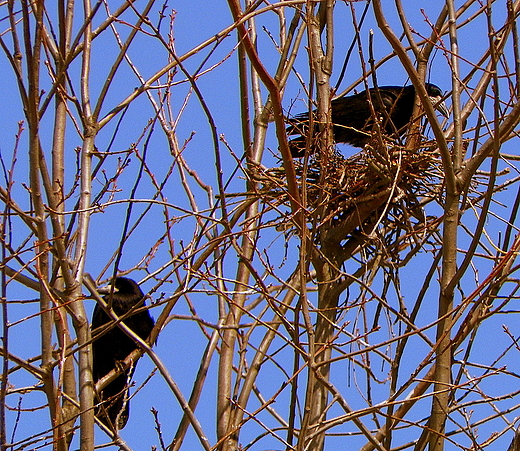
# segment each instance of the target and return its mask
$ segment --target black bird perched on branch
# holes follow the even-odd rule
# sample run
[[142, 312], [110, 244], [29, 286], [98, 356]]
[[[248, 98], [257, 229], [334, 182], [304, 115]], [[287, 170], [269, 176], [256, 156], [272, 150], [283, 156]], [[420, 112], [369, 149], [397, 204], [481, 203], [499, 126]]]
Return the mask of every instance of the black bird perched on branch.
[[[406, 127], [411, 119], [415, 98], [415, 86], [384, 86], [370, 89], [351, 96], [340, 97], [332, 100], [331, 105], [332, 110], [331, 115], [335, 143], [347, 143], [355, 147], [363, 147], [372, 140], [371, 130], [374, 124], [371, 102], [375, 114], [380, 117], [382, 132], [387, 136], [396, 138], [404, 134]], [[289, 146], [293, 157], [304, 157], [308, 129], [309, 113], [302, 113], [289, 121], [291, 125], [287, 129], [288, 135], [301, 135], [289, 141]], [[446, 108], [442, 99], [442, 92], [439, 87], [433, 84], [427, 83], [425, 87], [434, 107], [444, 115], [448, 115]]]
[[[93, 312], [91, 328], [101, 334], [95, 338], [92, 345], [93, 351], [93, 378], [95, 383], [111, 371], [133, 351], [138, 348], [137, 343], [119, 327], [115, 325], [105, 332], [101, 326], [109, 325], [113, 321], [98, 303]], [[134, 370], [134, 365], [119, 375], [98, 393], [98, 405], [95, 412], [99, 419], [109, 427], [121, 429], [125, 426], [129, 415], [128, 385]], [[111, 286], [98, 289], [99, 293], [107, 294], [103, 298], [117, 316], [121, 317], [129, 312], [145, 305], [144, 295], [139, 286], [134, 280], [123, 277], [117, 277], [113, 283], [114, 287], [111, 294]], [[154, 326], [154, 322], [147, 309], [131, 315], [124, 319], [123, 323], [143, 340], [147, 339]]]

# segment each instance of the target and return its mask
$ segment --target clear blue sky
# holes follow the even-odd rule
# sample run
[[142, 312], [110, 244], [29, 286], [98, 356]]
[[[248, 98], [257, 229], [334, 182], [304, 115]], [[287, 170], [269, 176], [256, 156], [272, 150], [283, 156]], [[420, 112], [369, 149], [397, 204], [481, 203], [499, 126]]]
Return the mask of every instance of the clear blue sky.
[[[205, 68], [222, 63], [196, 81], [213, 115], [217, 128], [237, 156], [242, 157], [243, 151], [240, 124], [236, 36], [234, 31], [218, 45], [205, 64]], [[166, 443], [170, 443], [182, 412], [178, 403], [158, 373], [131, 402], [130, 421], [121, 435], [134, 450], [144, 450], [159, 445], [149, 408], [158, 409]], [[187, 398], [207, 341], [196, 322], [175, 318], [160, 335], [155, 349]], [[233, 22], [226, 2], [196, 1], [171, 3], [167, 6], [176, 10], [174, 25], [175, 50], [181, 56]], [[191, 95], [177, 127], [177, 139], [180, 145], [192, 137], [183, 155], [204, 182], [215, 187], [214, 152], [206, 117], [195, 95]], [[119, 204], [93, 216], [86, 269], [97, 278], [117, 246], [126, 210], [126, 204]], [[24, 119], [13, 74], [4, 57], [0, 69], [4, 88], [0, 94], [0, 116], [2, 123], [0, 150], [6, 161], [10, 160], [18, 121]], [[124, 150], [137, 140], [153, 113], [144, 94], [128, 111], [110, 151]], [[154, 224], [164, 221], [161, 208], [154, 208], [150, 217], [125, 247], [120, 265], [121, 271], [134, 266], [159, 237], [154, 231]], [[487, 323], [475, 339], [486, 364], [508, 341], [501, 324], [508, 322], [514, 336], [516, 315], [502, 316]], [[167, 54], [151, 37], [141, 36], [130, 50], [129, 56], [146, 78], [165, 65]], [[335, 9], [335, 54], [332, 83], [336, 83], [344, 56], [354, 37], [348, 4], [337, 2]], [[39, 320], [36, 316], [11, 328], [10, 352], [25, 357], [39, 355]], [[196, 414], [211, 442], [215, 444], [216, 355]], [[460, 52], [469, 61], [475, 62], [488, 44], [483, 17], [460, 31]], [[94, 42], [92, 84], [94, 93], [106, 78], [108, 69], [117, 48], [111, 34]], [[277, 54], [263, 26], [277, 38], [277, 17], [271, 12], [256, 18], [259, 52], [272, 74], [277, 62]], [[157, 132], [149, 143], [147, 161], [157, 180], [163, 180], [171, 163], [171, 156], [164, 139]], [[430, 29], [426, 19], [435, 20], [441, 7], [440, 1], [418, 6], [410, 3], [406, 8], [409, 22], [418, 34], [429, 37]], [[276, 237], [267, 232], [261, 234], [261, 245], [268, 249], [274, 266], [284, 264], [285, 250], [291, 258], [296, 256], [296, 239], [290, 240], [287, 251], [283, 235]], [[140, 85], [130, 70], [126, 69], [117, 78], [102, 113], [103, 115]], [[15, 440], [46, 429], [49, 423], [46, 409], [23, 415], [16, 431]], [[22, 183], [27, 183], [26, 133], [22, 138], [15, 174], [17, 202], [29, 209], [28, 197]], [[448, 92], [451, 88], [451, 77], [446, 55], [438, 51], [432, 61], [429, 80]], [[390, 49], [369, 12], [361, 33], [366, 57], [369, 29], [374, 31], [374, 51], [376, 61], [388, 54]], [[393, 59], [378, 69], [379, 84], [403, 85], [409, 82], [406, 73], [397, 60]], [[216, 322], [218, 314], [216, 297], [197, 292], [189, 294], [198, 314], [207, 321]], [[334, 373], [334, 383], [343, 390], [352, 390], [352, 408], [363, 406], [352, 379], [351, 369], [343, 362]], [[291, 112], [302, 112], [306, 101], [299, 82], [293, 74], [287, 85], [283, 104], [286, 109], [298, 98]], [[245, 181], [232, 173], [237, 163], [221, 143], [224, 166], [223, 180], [232, 179], [228, 192], [243, 192]], [[409, 299], [414, 299], [427, 266], [403, 269], [407, 286], [402, 287]], [[172, 225], [171, 232], [177, 251], [193, 237], [193, 221], [182, 220]], [[139, 167], [139, 160], [132, 156], [129, 168], [118, 183], [117, 199], [127, 198]], [[175, 175], [164, 191], [168, 202], [178, 207], [189, 208], [188, 199], [177, 183], [178, 179]], [[67, 175], [69, 186], [73, 184], [75, 155], [74, 148], [82, 144], [71, 124], [67, 145], [70, 156]], [[286, 378], [274, 367], [259, 382], [266, 393], [274, 393]], [[10, 324], [37, 312], [37, 303], [13, 304], [9, 312]], [[355, 48], [340, 91], [362, 76]], [[172, 89], [172, 104], [176, 113], [183, 104], [190, 87], [185, 81]], [[154, 368], [147, 357], [140, 360], [135, 375], [136, 389]], [[97, 145], [100, 151], [106, 151], [117, 121], [113, 122], [100, 133]], [[45, 402], [43, 394], [23, 395], [22, 408], [39, 406]], [[42, 124], [45, 152], [50, 151], [52, 114]], [[306, 51], [302, 48], [295, 67], [308, 84]], [[13, 377], [12, 383], [19, 387], [38, 383], [20, 370]], [[16, 285], [9, 294], [9, 300], [34, 298], [34, 294]], [[161, 248], [150, 265], [149, 270], [155, 270], [169, 260], [170, 255]], [[273, 439], [265, 438], [251, 449], [282, 449], [284, 445]], [[186, 68], [192, 72], [209, 53], [208, 48], [186, 62]], [[177, 280], [173, 277], [171, 283], [163, 285], [154, 297], [171, 295], [177, 287]], [[431, 298], [432, 310], [420, 312], [419, 320], [427, 324], [436, 314], [436, 298]], [[190, 430], [184, 449], [201, 449], [198, 440]], [[153, 190], [147, 181], [137, 191], [136, 198], [147, 198]], [[181, 300], [174, 309], [174, 315], [190, 315], [186, 302]], [[208, 207], [205, 195], [190, 181], [196, 192], [200, 210]], [[274, 129], [269, 127], [267, 147], [276, 152]], [[503, 421], [481, 431], [483, 436], [504, 427]], [[417, 339], [417, 361], [425, 355], [424, 343]], [[343, 445], [350, 438], [330, 438], [329, 445]], [[512, 142], [502, 148], [505, 153], [516, 153], [516, 142]], [[13, 432], [15, 414], [9, 411], [8, 434]], [[256, 430], [252, 425], [251, 435], [241, 434], [242, 445], [246, 445]], [[509, 192], [496, 197], [507, 205], [512, 202]], [[107, 162], [107, 174], [117, 166], [117, 157]], [[359, 16], [366, 3], [357, 1], [353, 6]], [[504, 13], [498, 6], [494, 19], [499, 25]], [[135, 205], [132, 217], [136, 218], [146, 206]], [[515, 360], [508, 359], [510, 371], [520, 371]], [[16, 406], [18, 396], [13, 395], [6, 401], [11, 408]], [[105, 443], [104, 433], [96, 429], [97, 443]], [[151, 281], [143, 283], [143, 291], [150, 291], [155, 284]], [[461, 62], [461, 71], [464, 76], [470, 69], [471, 65]], [[84, 302], [90, 314], [95, 304], [92, 299]], [[357, 151], [347, 146], [339, 147], [347, 155]], [[131, 274], [138, 281], [147, 274], [143, 271]], [[280, 270], [282, 277], [293, 268], [289, 264]], [[154, 9], [148, 16], [156, 23], [158, 10]], [[510, 442], [510, 434], [499, 443], [503, 448]], [[117, 24], [122, 35], [129, 31], [124, 24]], [[130, 11], [123, 18], [134, 23], [134, 15]], [[397, 25], [396, 18], [391, 12], [388, 18], [392, 25]], [[107, 279], [113, 270], [111, 266], [100, 278]], [[418, 419], [427, 415], [425, 410], [414, 413]], [[287, 392], [277, 400], [278, 405], [287, 399]], [[161, 311], [160, 307], [151, 310], [156, 318]], [[182, 211], [171, 208], [172, 215], [181, 215]], [[79, 60], [73, 66], [79, 78]], [[176, 82], [184, 79], [180, 71], [175, 77]], [[273, 158], [266, 157], [266, 164], [275, 164]], [[417, 362], [411, 358], [408, 363], [412, 369]], [[162, 28], [165, 35], [168, 24], [166, 18]], [[340, 431], [354, 430], [346, 424]], [[70, 210], [75, 203], [71, 200], [66, 207]], [[504, 206], [496, 209], [505, 216]], [[139, 141], [139, 148], [144, 150], [144, 141]], [[1, 18], [8, 12], [3, 5]], [[94, 181], [94, 192], [101, 184]], [[252, 400], [251, 412], [258, 403]], [[396, 298], [387, 300], [395, 306]], [[2, 30], [8, 26], [4, 20]]]

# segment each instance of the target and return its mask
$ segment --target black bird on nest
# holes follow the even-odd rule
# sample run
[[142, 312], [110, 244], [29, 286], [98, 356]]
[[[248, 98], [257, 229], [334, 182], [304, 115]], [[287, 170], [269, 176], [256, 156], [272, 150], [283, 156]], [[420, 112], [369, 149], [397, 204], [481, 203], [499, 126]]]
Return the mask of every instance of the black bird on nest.
[[[346, 96], [333, 99], [331, 103], [332, 110], [331, 115], [335, 143], [347, 143], [355, 147], [363, 147], [372, 140], [371, 130], [374, 124], [371, 103], [375, 114], [380, 117], [382, 133], [390, 137], [397, 138], [405, 133], [407, 126], [411, 119], [415, 98], [415, 86], [383, 86], [370, 89], [351, 96]], [[291, 125], [287, 129], [288, 135], [301, 135], [289, 141], [289, 146], [293, 157], [304, 157], [308, 129], [309, 113], [305, 112], [298, 115], [289, 121]], [[439, 87], [426, 82], [425, 86], [433, 106], [444, 115], [449, 115], [442, 99], [443, 95]]]
[[[95, 383], [115, 368], [133, 351], [138, 348], [137, 343], [119, 327], [115, 325], [105, 332], [103, 326], [107, 325], [113, 321], [98, 303], [93, 312], [91, 328], [101, 335], [95, 337], [92, 345], [93, 353], [93, 379]], [[136, 363], [119, 375], [97, 394], [97, 404], [95, 414], [103, 423], [112, 429], [121, 429], [126, 425], [129, 415], [128, 388]], [[117, 277], [113, 283], [114, 287], [111, 294], [111, 286], [98, 289], [99, 293], [106, 294], [103, 298], [117, 316], [121, 317], [129, 312], [145, 305], [144, 295], [139, 286], [134, 280], [123, 277]], [[154, 326], [154, 322], [147, 309], [126, 317], [123, 323], [137, 335], [144, 340], [148, 338]]]

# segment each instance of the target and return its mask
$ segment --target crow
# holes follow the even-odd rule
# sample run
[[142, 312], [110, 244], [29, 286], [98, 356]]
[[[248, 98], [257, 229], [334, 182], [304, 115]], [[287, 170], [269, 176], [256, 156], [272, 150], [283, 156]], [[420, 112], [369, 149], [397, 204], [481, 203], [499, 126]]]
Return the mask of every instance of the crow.
[[[91, 329], [97, 333], [93, 335], [93, 377], [94, 383], [101, 379], [111, 371], [133, 351], [138, 348], [137, 343], [117, 325], [113, 325], [107, 330], [101, 326], [106, 326], [113, 321], [98, 303], [94, 310], [92, 318]], [[95, 414], [107, 427], [121, 429], [126, 425], [129, 415], [128, 386], [134, 370], [134, 365], [119, 375], [97, 394], [97, 403]], [[123, 277], [116, 277], [113, 283], [114, 287], [111, 295], [111, 286], [98, 289], [99, 293], [105, 294], [104, 299], [118, 317], [121, 317], [129, 312], [145, 305], [144, 295], [139, 286], [134, 280]], [[154, 326], [154, 322], [147, 309], [127, 317], [123, 322], [129, 328], [138, 336], [144, 340], [148, 338]]]
[[[371, 103], [375, 114], [381, 119], [381, 129], [384, 134], [390, 137], [396, 138], [403, 135], [411, 119], [415, 98], [415, 89], [414, 85], [404, 86], [384, 86], [370, 89], [351, 96], [345, 96], [333, 99], [331, 103], [331, 118], [333, 126], [334, 142], [339, 143], [347, 143], [355, 147], [363, 147], [372, 140], [371, 130], [374, 124]], [[287, 131], [288, 135], [301, 135], [289, 141], [289, 145], [293, 158], [304, 157], [306, 143], [306, 136], [308, 131], [309, 113], [302, 113], [291, 119]], [[444, 115], [449, 115], [442, 99], [443, 94], [439, 87], [428, 82], [425, 86], [428, 94], [435, 108]]]

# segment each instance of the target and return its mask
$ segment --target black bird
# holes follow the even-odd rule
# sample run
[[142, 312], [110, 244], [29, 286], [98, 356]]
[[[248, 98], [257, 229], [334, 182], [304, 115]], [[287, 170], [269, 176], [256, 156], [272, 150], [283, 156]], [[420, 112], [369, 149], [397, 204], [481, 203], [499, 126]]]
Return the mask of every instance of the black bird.
[[[135, 341], [116, 325], [106, 332], [100, 327], [106, 325], [113, 321], [98, 303], [94, 308], [91, 327], [93, 331], [100, 328], [97, 332], [101, 335], [95, 337], [92, 345], [93, 351], [93, 378], [95, 383], [105, 376], [138, 347]], [[133, 373], [134, 367], [131, 367], [118, 376], [98, 393], [97, 405], [95, 413], [102, 422], [112, 429], [116, 427], [121, 430], [126, 424], [129, 416], [128, 385]], [[145, 305], [144, 295], [139, 286], [134, 280], [123, 277], [117, 277], [114, 281], [114, 288], [112, 294], [105, 294], [104, 299], [118, 317], [122, 317], [131, 310], [136, 309]], [[147, 309], [128, 317], [122, 322], [127, 326], [138, 336], [144, 340], [148, 338], [154, 326], [154, 322]], [[111, 286], [98, 289], [98, 293], [110, 293]]]
[[[369, 143], [372, 137], [370, 132], [374, 124], [370, 102], [372, 103], [374, 111], [381, 119], [381, 127], [384, 134], [396, 138], [403, 135], [411, 118], [415, 97], [415, 87], [411, 85], [406, 87], [396, 86], [384, 86], [368, 89], [369, 95], [364, 91], [354, 95], [341, 97], [331, 100], [331, 117], [335, 143], [347, 143], [355, 147], [362, 147]], [[304, 157], [308, 125], [309, 113], [305, 112], [290, 120], [291, 125], [287, 128], [288, 135], [301, 135], [289, 141], [289, 146], [293, 157]], [[434, 107], [444, 115], [448, 115], [442, 97], [442, 92], [439, 87], [433, 84], [427, 83], [425, 87]]]

